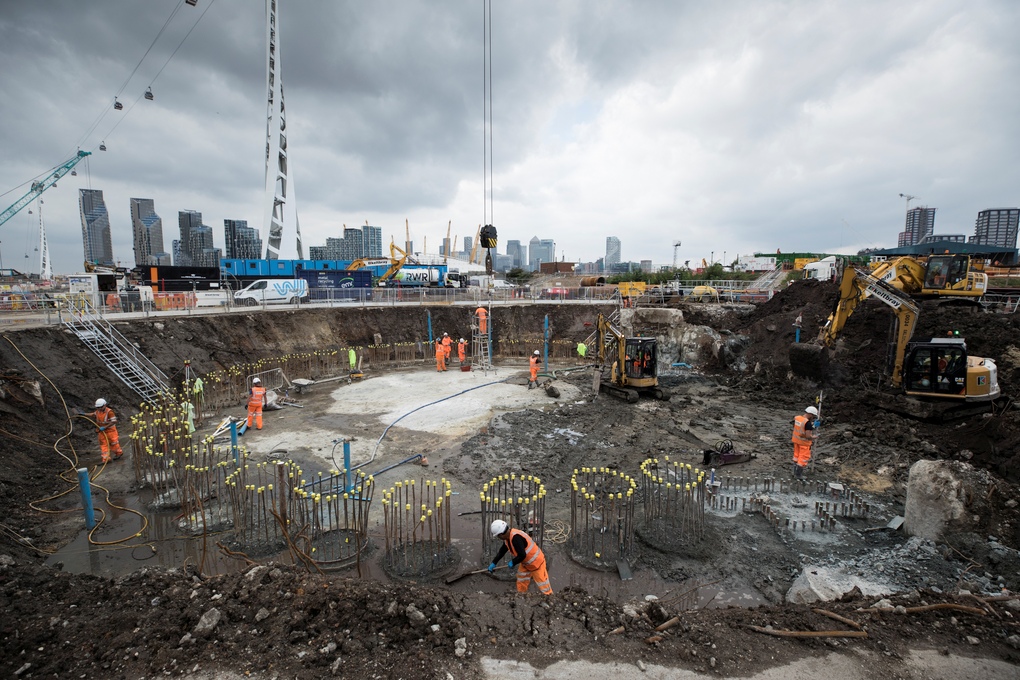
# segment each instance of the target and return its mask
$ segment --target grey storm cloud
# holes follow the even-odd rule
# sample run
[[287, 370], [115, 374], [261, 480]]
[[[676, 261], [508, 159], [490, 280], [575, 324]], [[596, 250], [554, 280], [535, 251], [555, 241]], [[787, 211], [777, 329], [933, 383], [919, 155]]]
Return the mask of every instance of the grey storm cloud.
[[[502, 239], [553, 238], [560, 257], [585, 261], [603, 256], [607, 235], [621, 238], [623, 259], [669, 263], [674, 240], [683, 240], [681, 260], [789, 250], [832, 251], [892, 245], [903, 223], [904, 192], [937, 209], [936, 232], [971, 234], [978, 210], [1020, 204], [1017, 163], [1020, 58], [1012, 28], [1019, 24], [1020, 4], [1001, 1], [829, 2], [601, 2], [492, 2], [493, 219]], [[109, 207], [117, 260], [133, 265], [129, 197], [152, 198], [163, 221], [166, 248], [177, 235], [177, 211], [200, 210], [222, 247], [222, 219], [243, 219], [262, 230], [266, 108], [264, 3], [250, 0], [200, 0], [195, 8], [176, 0], [6, 1], [0, 14], [0, 67], [2, 71], [0, 208], [27, 192], [26, 182], [85, 148], [95, 154], [44, 196], [46, 227], [57, 272], [76, 272], [83, 257], [77, 188], [102, 189]], [[418, 248], [425, 237], [433, 251], [452, 220], [454, 234], [471, 237], [483, 218], [483, 3], [279, 1], [280, 35], [292, 173], [305, 244], [317, 244], [367, 220], [402, 242], [405, 218]], [[6, 266], [17, 267], [38, 226], [25, 210], [0, 228], [0, 249]], [[114, 95], [126, 109], [112, 111]], [[155, 100], [141, 98], [151, 84]]]

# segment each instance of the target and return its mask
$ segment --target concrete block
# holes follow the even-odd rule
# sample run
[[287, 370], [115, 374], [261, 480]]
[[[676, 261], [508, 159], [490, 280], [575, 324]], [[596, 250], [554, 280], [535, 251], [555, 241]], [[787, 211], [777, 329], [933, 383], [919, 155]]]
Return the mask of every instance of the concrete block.
[[888, 585], [865, 580], [834, 568], [808, 566], [803, 569], [786, 594], [786, 601], [799, 604], [807, 604], [836, 600], [857, 586], [864, 596], [875, 596], [893, 592], [895, 589]]
[[908, 480], [904, 516], [904, 529], [907, 534], [935, 541], [941, 539], [944, 534], [970, 529], [971, 520], [968, 505], [974, 497], [975, 470], [970, 464], [954, 461], [920, 460], [910, 467]]

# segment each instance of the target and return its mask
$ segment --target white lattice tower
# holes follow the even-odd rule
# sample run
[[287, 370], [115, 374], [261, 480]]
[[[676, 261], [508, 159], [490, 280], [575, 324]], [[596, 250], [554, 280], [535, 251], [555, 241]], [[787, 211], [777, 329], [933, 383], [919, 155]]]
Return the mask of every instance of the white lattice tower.
[[52, 277], [52, 270], [48, 245], [44, 226], [42, 208], [44, 202], [40, 199], [38, 203], [40, 234], [39, 250], [40, 258], [39, 262], [40, 280], [50, 280]]
[[278, 0], [266, 0], [267, 76], [267, 92], [268, 96], [267, 113], [264, 232], [266, 236], [264, 259], [303, 259], [303, 254], [294, 188], [289, 166], [284, 98], [281, 69], [279, 21], [277, 12]]

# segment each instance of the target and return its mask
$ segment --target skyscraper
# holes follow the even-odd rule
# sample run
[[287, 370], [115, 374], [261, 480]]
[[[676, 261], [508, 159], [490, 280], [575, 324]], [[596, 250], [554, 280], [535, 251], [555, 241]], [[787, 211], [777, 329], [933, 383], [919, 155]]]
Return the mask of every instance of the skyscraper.
[[974, 236], [970, 238], [970, 243], [985, 245], [992, 245], [1004, 249], [1013, 249], [1017, 248], [1018, 224], [1020, 220], [1020, 208], [1000, 208], [980, 211], [976, 220]]
[[109, 218], [102, 191], [90, 189], [79, 189], [79, 198], [85, 261], [93, 264], [111, 267], [115, 266], [112, 251], [112, 239]]
[[262, 243], [258, 230], [248, 227], [246, 220], [234, 220], [224, 219], [224, 230], [226, 258], [231, 259], [261, 259]]
[[211, 267], [218, 267], [220, 263], [220, 250], [214, 247], [213, 240], [212, 228], [202, 224], [202, 215], [199, 211], [187, 210], [179, 212], [179, 224], [181, 236], [179, 242], [175, 242], [178, 249], [174, 254], [175, 258], [174, 263], [178, 266]]
[[533, 271], [539, 271], [541, 263], [555, 262], [555, 242], [550, 239], [539, 239], [536, 235], [529, 243], [529, 269]]
[[179, 246], [179, 252], [175, 254], [175, 259], [174, 264], [177, 266], [198, 266], [194, 261], [193, 255], [192, 240], [195, 230], [202, 226], [202, 213], [192, 210], [179, 211], [179, 227], [180, 233]]
[[171, 265], [171, 256], [164, 249], [161, 218], [154, 212], [154, 203], [153, 199], [131, 198], [130, 203], [134, 248], [134, 260], [136, 266], [165, 265]]
[[908, 246], [917, 244], [925, 237], [933, 233], [936, 208], [917, 207], [908, 211], [906, 216], [905, 231], [898, 233], [898, 247]]
[[[527, 247], [522, 245], [519, 240], [507, 240], [506, 252], [512, 259], [511, 268], [524, 268], [528, 263], [527, 252]], [[466, 250], [470, 252], [470, 244], [466, 242]]]
[[344, 235], [341, 246], [341, 250], [339, 259], [344, 260], [354, 260], [363, 257], [364, 251], [363, 234], [362, 230], [355, 228], [344, 228]]
[[613, 267], [621, 262], [621, 242], [619, 238], [611, 236], [606, 238], [606, 254], [604, 260], [605, 271], [611, 271]]
[[379, 258], [383, 256], [382, 251], [382, 229], [380, 227], [366, 225], [362, 227], [363, 257], [370, 258]]

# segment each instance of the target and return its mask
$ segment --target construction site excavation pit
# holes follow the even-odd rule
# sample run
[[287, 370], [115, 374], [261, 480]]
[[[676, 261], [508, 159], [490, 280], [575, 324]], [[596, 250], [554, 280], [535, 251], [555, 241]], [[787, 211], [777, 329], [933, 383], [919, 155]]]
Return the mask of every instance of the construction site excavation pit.
[[[22, 637], [45, 649], [47, 636], [80, 632], [91, 658], [138, 677], [182, 664], [225, 670], [224, 650], [254, 646], [253, 674], [284, 668], [295, 677], [329, 677], [331, 666], [371, 674], [387, 664], [393, 677], [489, 677], [481, 658], [517, 659], [540, 668], [565, 659], [711, 669], [740, 675], [814, 655], [873, 653], [884, 673], [901, 673], [910, 649], [925, 648], [1016, 663], [1013, 594], [1020, 585], [1020, 517], [1013, 468], [1020, 432], [1013, 409], [947, 425], [914, 421], [874, 408], [858, 385], [868, 383], [871, 330], [887, 331], [886, 318], [864, 306], [854, 317], [868, 332], [846, 335], [850, 351], [834, 356], [832, 385], [791, 377], [784, 361], [795, 310], [809, 324], [823, 322], [832, 292], [823, 286], [796, 287], [757, 307], [693, 304], [664, 309], [623, 309], [620, 325], [659, 342], [659, 384], [672, 399], [627, 402], [593, 392], [593, 370], [568, 352], [556, 351], [538, 381], [556, 389], [528, 389], [527, 355], [543, 346], [546, 317], [557, 347], [574, 347], [589, 336], [600, 306], [552, 305], [528, 310], [493, 308], [494, 355], [487, 370], [439, 370], [415, 349], [386, 364], [374, 334], [412, 344], [426, 324], [403, 310], [359, 312], [357, 323], [312, 312], [257, 313], [224, 321], [190, 318], [119, 324], [118, 329], [178, 381], [188, 352], [193, 375], [207, 377], [207, 403], [189, 436], [204, 457], [192, 463], [204, 475], [222, 467], [214, 482], [196, 476], [173, 494], [156, 466], [127, 445], [125, 459], [101, 466], [92, 427], [78, 420], [60, 451], [91, 472], [99, 529], [84, 531], [79, 497], [59, 475], [70, 464], [52, 448], [69, 419], [63, 404], [84, 414], [101, 394], [119, 414], [122, 442], [127, 442], [139, 400], [68, 334], [43, 329], [7, 334], [0, 360], [24, 380], [39, 380], [41, 398], [7, 382], [0, 410], [3, 454], [9, 532], [0, 555], [0, 591]], [[236, 387], [218, 394], [210, 376], [258, 356], [266, 365], [253, 372], [272, 382], [273, 358], [360, 343], [360, 378], [327, 380], [325, 360], [310, 357], [276, 389], [282, 405], [238, 438], [237, 462], [228, 432], [205, 444], [227, 416], [243, 419], [245, 395]], [[554, 596], [516, 596], [511, 572], [480, 573], [500, 547], [486, 532], [494, 516], [535, 533], [546, 556]], [[905, 533], [911, 470], [921, 460], [937, 463], [966, 510], [938, 536]], [[1004, 391], [1020, 373], [1013, 320], [949, 317], [940, 311], [940, 324], [988, 329], [975, 352], [998, 357]], [[824, 391], [822, 433], [805, 481], [791, 479], [791, 420]], [[97, 623], [116, 630], [116, 616], [128, 616], [120, 637], [135, 650], [158, 642], [166, 651], [125, 661], [88, 642]], [[824, 632], [840, 626], [817, 608], [864, 624], [868, 638], [780, 640], [747, 628]], [[433, 310], [432, 325], [469, 335], [468, 308]], [[71, 583], [91, 615], [88, 625], [65, 613]], [[734, 465], [706, 465], [724, 442], [744, 458]], [[7, 676], [27, 662], [56, 671], [38, 652], [19, 663], [0, 661]], [[216, 608], [219, 632], [199, 635], [195, 626]], [[401, 502], [400, 524], [389, 528], [383, 502]], [[24, 645], [8, 632], [5, 658], [18, 658]], [[949, 609], [913, 610], [950, 604], [986, 610], [984, 615]], [[500, 476], [510, 480], [490, 504], [484, 499]], [[92, 665], [64, 657], [61, 661], [89, 677]], [[228, 491], [243, 458], [247, 477]], [[389, 496], [415, 482], [412, 499]], [[51, 630], [52, 617], [70, 621]]]

